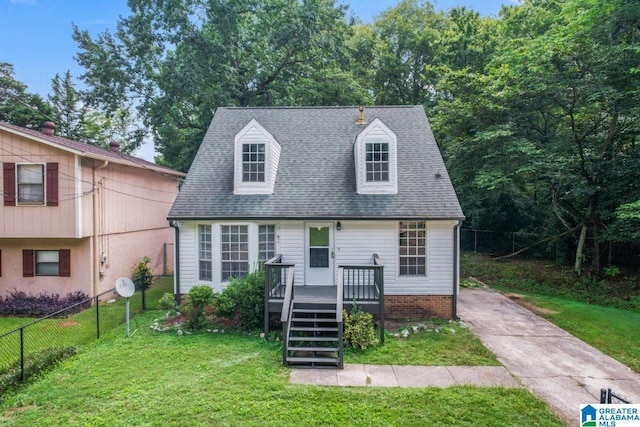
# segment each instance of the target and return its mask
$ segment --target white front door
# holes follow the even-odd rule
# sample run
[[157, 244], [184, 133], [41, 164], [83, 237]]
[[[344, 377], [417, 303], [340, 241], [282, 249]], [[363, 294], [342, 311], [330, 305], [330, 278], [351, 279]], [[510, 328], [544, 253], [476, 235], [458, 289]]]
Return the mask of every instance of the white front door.
[[333, 241], [334, 237], [333, 228], [333, 223], [307, 223], [305, 226], [305, 246], [306, 250], [305, 257], [305, 285], [334, 285], [334, 246]]

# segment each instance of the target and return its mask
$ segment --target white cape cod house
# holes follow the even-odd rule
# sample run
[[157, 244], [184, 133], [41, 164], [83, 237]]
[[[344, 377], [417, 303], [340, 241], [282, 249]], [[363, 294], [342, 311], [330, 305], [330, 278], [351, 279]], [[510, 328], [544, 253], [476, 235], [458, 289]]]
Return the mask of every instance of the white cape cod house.
[[[340, 318], [342, 305], [357, 304], [383, 318], [455, 318], [458, 287], [459, 226], [464, 217], [422, 106], [372, 107], [219, 108], [215, 114], [186, 179], [168, 217], [175, 229], [176, 267], [175, 291], [178, 298], [194, 286], [207, 284], [219, 292], [235, 277], [260, 268], [264, 262], [267, 272], [265, 320], [271, 312], [281, 312], [292, 338], [297, 327], [310, 336], [312, 324], [295, 321], [303, 316]], [[296, 348], [296, 342], [285, 340], [285, 362], [294, 363], [298, 359], [286, 347]], [[305, 358], [313, 365], [320, 350]], [[320, 302], [334, 305], [319, 309]], [[319, 316], [317, 311], [333, 313]]]

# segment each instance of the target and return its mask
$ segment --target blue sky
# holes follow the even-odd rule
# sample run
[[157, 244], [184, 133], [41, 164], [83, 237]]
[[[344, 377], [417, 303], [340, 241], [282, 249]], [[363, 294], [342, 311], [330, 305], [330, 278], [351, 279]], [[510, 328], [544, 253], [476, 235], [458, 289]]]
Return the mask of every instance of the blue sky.
[[[14, 65], [16, 79], [27, 85], [28, 92], [40, 93], [44, 98], [50, 91], [52, 78], [58, 73], [62, 75], [67, 69], [75, 79], [83, 72], [73, 58], [78, 49], [72, 38], [72, 23], [94, 36], [107, 29], [113, 31], [119, 16], [127, 15], [129, 11], [126, 0], [0, 0], [0, 62], [7, 62]], [[432, 1], [438, 10], [448, 10], [455, 6], [465, 6], [475, 10], [486, 16], [496, 16], [503, 5], [515, 4], [515, 0], [438, 0]], [[340, 0], [340, 3], [349, 5], [349, 13], [368, 23], [381, 12], [397, 4], [399, 0]]]

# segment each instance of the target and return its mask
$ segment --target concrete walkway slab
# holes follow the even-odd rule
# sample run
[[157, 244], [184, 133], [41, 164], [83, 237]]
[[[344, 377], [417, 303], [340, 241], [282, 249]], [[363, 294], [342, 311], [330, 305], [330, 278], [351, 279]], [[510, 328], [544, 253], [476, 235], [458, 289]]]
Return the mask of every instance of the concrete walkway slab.
[[333, 386], [374, 387], [448, 387], [456, 385], [472, 385], [490, 387], [522, 387], [503, 366], [476, 367], [460, 366], [414, 366], [346, 364], [343, 370], [321, 369], [293, 369], [289, 380], [290, 384], [299, 384]]
[[601, 388], [610, 388], [619, 395], [635, 403], [640, 403], [640, 376], [624, 365], [495, 291], [485, 287], [479, 288], [462, 289], [458, 301], [458, 315], [496, 356], [503, 365], [537, 396], [541, 398], [562, 418], [571, 425], [577, 425], [580, 404], [599, 403]]

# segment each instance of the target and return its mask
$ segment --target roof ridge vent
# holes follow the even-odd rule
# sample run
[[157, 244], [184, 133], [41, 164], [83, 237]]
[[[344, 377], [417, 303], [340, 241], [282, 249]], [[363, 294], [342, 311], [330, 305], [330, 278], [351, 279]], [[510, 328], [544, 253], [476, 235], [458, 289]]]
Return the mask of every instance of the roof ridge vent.
[[358, 108], [359, 112], [359, 117], [356, 123], [356, 124], [360, 125], [364, 125], [367, 123], [364, 117], [364, 105], [360, 105]]

